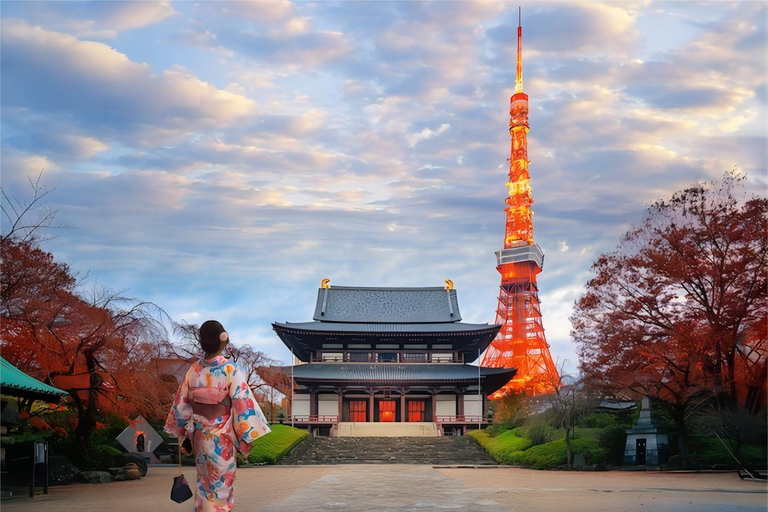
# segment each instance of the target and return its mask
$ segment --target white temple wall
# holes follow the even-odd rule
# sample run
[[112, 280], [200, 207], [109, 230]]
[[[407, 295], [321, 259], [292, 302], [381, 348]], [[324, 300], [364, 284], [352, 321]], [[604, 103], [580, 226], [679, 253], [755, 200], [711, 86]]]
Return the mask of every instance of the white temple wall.
[[456, 395], [439, 395], [439, 394], [435, 396], [436, 400], [436, 416], [453, 416], [457, 415], [457, 410]]
[[479, 396], [475, 395], [463, 395], [464, 405], [464, 416], [475, 416], [482, 415], [482, 403]]
[[294, 395], [293, 406], [293, 416], [310, 416], [310, 395], [300, 395], [296, 394], [298, 395]]
[[338, 395], [334, 394], [318, 394], [318, 415], [323, 416], [339, 416], [338, 405]]

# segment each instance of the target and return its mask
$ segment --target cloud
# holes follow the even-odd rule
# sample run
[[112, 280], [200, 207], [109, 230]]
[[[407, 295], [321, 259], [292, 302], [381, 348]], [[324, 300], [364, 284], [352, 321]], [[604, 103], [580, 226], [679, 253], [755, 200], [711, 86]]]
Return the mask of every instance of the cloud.
[[20, 2], [12, 6], [6, 5], [5, 9], [10, 6], [11, 16], [23, 17], [29, 21], [51, 29], [65, 31], [80, 37], [111, 39], [116, 38], [119, 33], [154, 25], [172, 16], [180, 14], [172, 8], [169, 0], [164, 1], [142, 2], [119, 1], [101, 2], [55, 2], [44, 6], [34, 2]]
[[220, 35], [220, 40], [223, 45], [256, 59], [265, 61], [275, 65], [290, 67], [305, 66], [316, 67], [329, 62], [338, 60], [348, 55], [352, 50], [351, 46], [341, 33], [330, 31], [309, 32], [305, 31], [297, 32], [293, 30], [279, 31], [270, 33], [261, 31], [241, 31]]
[[129, 132], [146, 144], [179, 138], [192, 129], [220, 126], [253, 113], [255, 103], [250, 99], [215, 87], [197, 78], [180, 66], [156, 75], [148, 65], [133, 62], [126, 56], [101, 43], [81, 41], [72, 36], [42, 29], [17, 20], [4, 20], [2, 38], [3, 104], [8, 107], [16, 107], [69, 118], [92, 134], [105, 132], [113, 137], [118, 132]]
[[211, 3], [203, 3], [202, 8], [215, 10], [218, 14], [230, 19], [238, 20], [243, 19], [257, 22], [266, 23], [270, 23], [287, 20], [295, 11], [294, 4], [287, 0], [271, 0], [267, 2], [255, 1], [226, 1]]
[[446, 123], [442, 123], [437, 130], [432, 130], [428, 128], [424, 128], [421, 132], [415, 133], [408, 136], [407, 137], [409, 147], [413, 147], [417, 145], [421, 141], [430, 139], [435, 137], [450, 129], [450, 124]]
[[[626, 55], [636, 48], [639, 34], [635, 26], [638, 12], [631, 3], [612, 4], [594, 2], [572, 3], [540, 3], [532, 8], [523, 10], [523, 53], [529, 60], [542, 55], [577, 56], [581, 57], [597, 54], [601, 55], [622, 53]], [[517, 26], [517, 11], [513, 20], [509, 17], [508, 22], [488, 30], [489, 37], [512, 56], [516, 47], [516, 32], [513, 27]], [[507, 61], [514, 62], [514, 58]]]

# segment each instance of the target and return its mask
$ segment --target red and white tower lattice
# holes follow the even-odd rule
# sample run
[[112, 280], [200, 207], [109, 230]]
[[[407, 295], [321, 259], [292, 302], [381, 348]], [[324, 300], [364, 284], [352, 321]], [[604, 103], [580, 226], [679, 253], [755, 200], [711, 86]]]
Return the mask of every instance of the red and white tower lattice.
[[498, 391], [495, 396], [523, 392], [532, 395], [547, 393], [559, 385], [560, 380], [545, 337], [537, 285], [537, 275], [542, 270], [544, 255], [540, 248], [534, 241], [531, 205], [533, 201], [527, 152], [528, 114], [528, 95], [523, 92], [522, 67], [522, 30], [520, 22], [518, 27], [516, 75], [514, 94], [510, 98], [510, 122], [511, 148], [506, 215], [506, 230], [503, 249], [497, 252], [497, 269], [501, 275], [501, 282], [495, 323], [503, 326], [486, 352], [481, 365], [487, 367], [515, 367], [518, 371], [515, 378]]

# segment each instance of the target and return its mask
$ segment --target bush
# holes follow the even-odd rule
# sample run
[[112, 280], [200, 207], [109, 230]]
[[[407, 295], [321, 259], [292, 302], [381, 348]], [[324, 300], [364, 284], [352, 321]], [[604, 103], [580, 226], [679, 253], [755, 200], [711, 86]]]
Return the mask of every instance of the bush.
[[623, 426], [617, 425], [611, 425], [604, 428], [599, 432], [598, 437], [599, 446], [606, 451], [606, 463], [612, 465], [618, 466], [622, 465], [626, 442], [626, 430]]
[[715, 437], [700, 437], [691, 439], [690, 455], [703, 467], [711, 467], [717, 465], [732, 467], [738, 467], [738, 465], [729, 452], [728, 449], [744, 464], [765, 466], [768, 454], [766, 445], [753, 445], [743, 444], [737, 448], [737, 444], [734, 440], [726, 439], [722, 440], [727, 444], [728, 450], [720, 440]]
[[536, 422], [525, 428], [526, 437], [529, 439], [532, 446], [538, 446], [549, 442], [554, 439], [555, 431], [549, 426], [543, 423]]
[[511, 454], [525, 450], [531, 446], [531, 441], [524, 437], [521, 428], [505, 431], [495, 436], [490, 435], [486, 430], [473, 430], [467, 434], [476, 439], [481, 446], [498, 462], [502, 464], [518, 464], [511, 456]]
[[494, 424], [488, 426], [485, 430], [489, 436], [494, 437], [511, 429], [508, 425], [498, 424]]
[[252, 463], [269, 463], [273, 464], [285, 455], [308, 435], [307, 431], [280, 424], [271, 425], [272, 433], [256, 439], [247, 460]]
[[[550, 469], [567, 464], [566, 442], [564, 438], [534, 447], [533, 447], [522, 453], [520, 464], [528, 466], [534, 469]], [[606, 455], [606, 451], [599, 447], [597, 439], [587, 438], [571, 440], [572, 454], [580, 453], [584, 455], [586, 464], [591, 465], [605, 463]]]
[[608, 412], [596, 412], [588, 415], [581, 419], [578, 426], [589, 428], [598, 428], [602, 429], [619, 424], [619, 418], [616, 414]]

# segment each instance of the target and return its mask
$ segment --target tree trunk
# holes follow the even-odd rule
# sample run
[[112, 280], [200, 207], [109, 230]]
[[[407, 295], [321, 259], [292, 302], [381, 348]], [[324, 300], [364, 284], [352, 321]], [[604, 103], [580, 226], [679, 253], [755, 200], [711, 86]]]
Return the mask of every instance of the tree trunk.
[[688, 440], [687, 427], [685, 419], [685, 407], [680, 407], [676, 406], [672, 408], [671, 414], [672, 418], [675, 423], [678, 433], [678, 455], [681, 462], [681, 469], [690, 469], [691, 465], [688, 454]]
[[566, 449], [568, 469], [572, 469], [572, 462], [573, 460], [571, 443], [570, 434], [570, 429], [566, 429], [566, 439], [565, 437], [566, 443]]
[[95, 383], [95, 360], [91, 350], [86, 350], [85, 355], [89, 377], [89, 386], [88, 403], [85, 407], [79, 397], [75, 397], [78, 408], [78, 425], [75, 432], [78, 442], [85, 451], [89, 451], [90, 443], [90, 438], [95, 426], [98, 407], [98, 400]]

